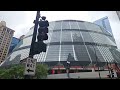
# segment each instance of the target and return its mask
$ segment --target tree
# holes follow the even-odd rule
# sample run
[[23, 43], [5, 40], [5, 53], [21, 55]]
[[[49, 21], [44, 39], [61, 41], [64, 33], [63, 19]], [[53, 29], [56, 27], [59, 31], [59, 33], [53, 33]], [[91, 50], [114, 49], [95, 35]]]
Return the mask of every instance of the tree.
[[[18, 65], [12, 65], [8, 68], [0, 68], [0, 79], [24, 79], [24, 74], [23, 76], [24, 72], [24, 68], [25, 69], [24, 65], [20, 64], [16, 64]], [[47, 76], [47, 72], [48, 70], [47, 65], [41, 64], [37, 64], [36, 69], [36, 73], [34, 77], [37, 79], [40, 79], [48, 77]]]
[[46, 78], [48, 73], [48, 69], [47, 65], [43, 64], [37, 64], [36, 67], [36, 72], [35, 77], [37, 77], [37, 79], [42, 79]]

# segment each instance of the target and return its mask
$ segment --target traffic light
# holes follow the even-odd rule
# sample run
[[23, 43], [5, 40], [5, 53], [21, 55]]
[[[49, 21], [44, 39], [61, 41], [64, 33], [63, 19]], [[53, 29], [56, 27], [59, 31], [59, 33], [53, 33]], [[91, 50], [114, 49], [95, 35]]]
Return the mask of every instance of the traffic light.
[[40, 17], [42, 18], [39, 22], [38, 36], [37, 37], [39, 43], [39, 41], [48, 40], [48, 34], [47, 36], [49, 23], [46, 19], [46, 17], [42, 16], [44, 17]]
[[37, 42], [35, 42], [34, 47], [33, 55], [34, 54], [35, 55], [36, 54], [40, 54], [42, 52], [46, 52], [47, 46], [43, 41], [46, 40], [48, 40], [48, 34], [47, 36], [49, 23], [46, 19], [47, 18], [43, 16], [43, 18], [42, 16], [40, 22], [39, 20], [39, 25], [37, 38]]
[[46, 52], [47, 45], [41, 41], [42, 42], [35, 42], [34, 46], [33, 55], [38, 54], [40, 54], [42, 52]]
[[112, 79], [114, 76], [114, 72], [112, 68], [111, 71]]

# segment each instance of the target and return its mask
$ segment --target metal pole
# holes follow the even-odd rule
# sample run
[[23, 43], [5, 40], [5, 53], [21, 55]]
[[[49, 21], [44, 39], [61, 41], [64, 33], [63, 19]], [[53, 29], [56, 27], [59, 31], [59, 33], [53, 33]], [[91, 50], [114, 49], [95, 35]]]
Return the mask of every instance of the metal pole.
[[40, 17], [40, 11], [37, 11], [36, 18], [37, 19], [33, 22], [35, 23], [33, 34], [31, 45], [29, 55], [30, 58], [33, 58], [34, 54], [33, 56], [34, 44], [36, 40], [37, 31], [39, 19]]
[[[97, 64], [98, 64], [97, 55], [96, 56], [96, 51], [93, 45], [91, 46], [93, 46], [96, 59]], [[99, 78], [101, 79], [99, 68], [99, 65], [98, 68]]]
[[[32, 40], [30, 49], [29, 56], [31, 58], [33, 58], [34, 55], [33, 54], [34, 46], [36, 39], [37, 32], [38, 24], [40, 16], [40, 11], [37, 11], [36, 18], [36, 20], [34, 20], [35, 25], [34, 28]], [[29, 75], [25, 75], [24, 78], [26, 79], [30, 79], [32, 77]]]

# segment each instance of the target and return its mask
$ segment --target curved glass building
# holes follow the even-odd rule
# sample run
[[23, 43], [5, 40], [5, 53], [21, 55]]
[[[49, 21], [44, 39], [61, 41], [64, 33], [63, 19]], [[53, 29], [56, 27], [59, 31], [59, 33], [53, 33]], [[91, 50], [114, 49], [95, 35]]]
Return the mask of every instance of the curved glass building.
[[[49, 39], [44, 42], [47, 44], [47, 49], [46, 53], [44, 52], [41, 53], [33, 56], [36, 58], [38, 63], [45, 63], [49, 65], [47, 66], [52, 66], [57, 65], [58, 62], [63, 63], [61, 64], [66, 65], [66, 62], [67, 60], [71, 62], [71, 66], [81, 66], [98, 65], [103, 66], [107, 64], [105, 63], [114, 63], [112, 62], [120, 63], [120, 53], [117, 49], [113, 36], [101, 27], [93, 23], [89, 22], [82, 21], [76, 20], [59, 20], [61, 21], [56, 21], [50, 22], [49, 31], [48, 35]], [[11, 54], [6, 58], [5, 62], [2, 63], [2, 66], [7, 65], [20, 63], [21, 60], [23, 60], [28, 57], [33, 33], [34, 28], [33, 26], [30, 30], [15, 48]], [[72, 58], [68, 57], [69, 53]]]

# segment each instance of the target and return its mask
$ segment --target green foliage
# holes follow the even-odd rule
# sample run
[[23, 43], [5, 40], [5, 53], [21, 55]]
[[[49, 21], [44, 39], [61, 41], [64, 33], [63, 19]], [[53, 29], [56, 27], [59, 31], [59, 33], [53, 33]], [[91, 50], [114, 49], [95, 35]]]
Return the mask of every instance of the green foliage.
[[[13, 65], [8, 68], [0, 68], [0, 79], [24, 79], [24, 74], [23, 76], [25, 68], [24, 65], [18, 64], [17, 65]], [[42, 64], [37, 64], [36, 69], [36, 73], [34, 77], [32, 78], [39, 79], [46, 78], [47, 76], [47, 66]]]
[[46, 65], [42, 64], [37, 64], [36, 67], [36, 75], [34, 75], [38, 78], [36, 79], [43, 79], [47, 77], [48, 67]]

